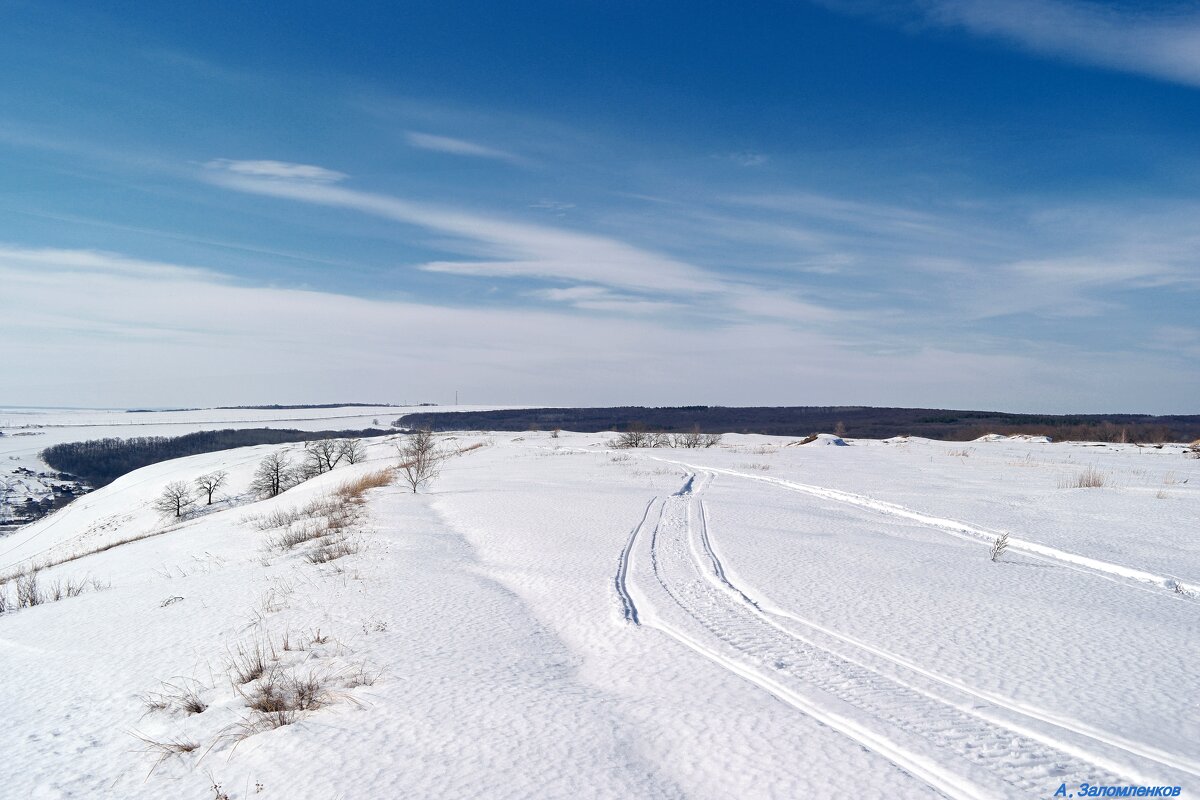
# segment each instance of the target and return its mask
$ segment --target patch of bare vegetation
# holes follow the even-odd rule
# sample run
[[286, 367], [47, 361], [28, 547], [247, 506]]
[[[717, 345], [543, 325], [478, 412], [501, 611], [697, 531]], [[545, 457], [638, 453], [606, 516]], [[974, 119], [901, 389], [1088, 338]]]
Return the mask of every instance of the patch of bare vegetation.
[[365, 494], [370, 490], [387, 486], [394, 483], [397, 469], [389, 467], [363, 474], [344, 483], [328, 494], [315, 498], [302, 506], [286, 509], [279, 509], [245, 520], [260, 531], [279, 531], [267, 541], [270, 547], [281, 552], [291, 551], [309, 543], [316, 543], [314, 547], [304, 553], [304, 558], [311, 563], [322, 564], [360, 551], [362, 546], [360, 541], [350, 535], [362, 519]]
[[1109, 476], [1093, 467], [1089, 467], [1072, 476], [1066, 476], [1059, 479], [1058, 488], [1103, 488], [1109, 484]]
[[329, 643], [332, 638], [317, 631], [304, 639], [294, 639], [290, 633], [284, 633], [282, 649], [277, 648], [271, 635], [260, 636], [249, 642], [240, 644], [231, 654], [227, 667], [236, 697], [243, 700], [248, 713], [241, 721], [223, 730], [217, 737], [217, 741], [227, 738], [239, 742], [253, 735], [295, 723], [308, 714], [341, 700], [358, 703], [347, 691], [358, 687], [374, 685], [381, 673], [362, 662], [337, 668], [332, 666], [317, 668], [298, 662], [304, 656], [292, 655], [290, 665], [280, 653], [293, 653]]
[[395, 481], [395, 469], [388, 467], [373, 472], [367, 473], [344, 483], [335, 490], [335, 494], [342, 499], [349, 501], [361, 502], [365, 493], [370, 489], [386, 487]]
[[165, 761], [173, 756], [191, 753], [199, 749], [201, 745], [196, 741], [183, 737], [169, 738], [160, 740], [151, 738], [142, 734], [132, 733], [143, 745], [141, 752], [156, 756], [156, 760], [152, 766], [148, 775], [153, 773], [155, 769]]
[[239, 690], [252, 714], [240, 726], [243, 736], [292, 724], [300, 713], [315, 710], [330, 702], [327, 676], [313, 670], [303, 673], [296, 669], [273, 666], [259, 677], [250, 687]]
[[305, 558], [309, 563], [318, 564], [327, 563], [346, 556], [360, 552], [361, 547], [358, 542], [349, 538], [339, 538], [331, 541], [323, 541], [314, 549], [305, 554]]
[[609, 446], [616, 449], [658, 448], [665, 447], [688, 448], [706, 448], [719, 445], [722, 439], [721, 434], [702, 433], [697, 426], [688, 432], [671, 434], [665, 432], [648, 430], [644, 424], [635, 422], [629, 424], [628, 428], [609, 442]]
[[[108, 588], [107, 584], [102, 583], [94, 578], [78, 578], [57, 579], [51, 582], [42, 580], [39, 567], [27, 570], [22, 569], [0, 578], [0, 614], [25, 608], [29, 608], [78, 596], [89, 590], [97, 591]], [[13, 583], [14, 591], [10, 597], [8, 583]]]
[[234, 651], [228, 653], [226, 668], [235, 683], [241, 685], [248, 684], [260, 678], [266, 671], [272, 660], [279, 660], [270, 637], [256, 639], [249, 643], [239, 643]]
[[143, 695], [142, 700], [150, 711], [166, 711], [175, 710], [189, 715], [203, 713], [208, 707], [202, 698], [203, 687], [197, 680], [180, 678], [172, 682], [163, 682], [160, 690]]

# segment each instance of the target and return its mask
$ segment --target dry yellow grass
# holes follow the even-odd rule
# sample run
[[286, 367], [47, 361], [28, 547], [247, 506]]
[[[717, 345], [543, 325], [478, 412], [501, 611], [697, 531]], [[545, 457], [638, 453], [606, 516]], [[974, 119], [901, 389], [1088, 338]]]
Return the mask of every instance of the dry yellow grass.
[[360, 500], [363, 494], [370, 489], [383, 487], [391, 484], [395, 478], [394, 468], [388, 467], [369, 473], [364, 474], [355, 479], [342, 484], [334, 493], [343, 500]]

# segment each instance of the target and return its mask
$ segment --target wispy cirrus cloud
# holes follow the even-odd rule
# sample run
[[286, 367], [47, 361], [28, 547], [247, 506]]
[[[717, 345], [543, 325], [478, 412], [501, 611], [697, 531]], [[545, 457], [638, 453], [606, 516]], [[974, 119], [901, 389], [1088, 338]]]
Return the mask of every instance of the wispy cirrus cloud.
[[406, 141], [410, 146], [420, 149], [454, 155], [503, 161], [514, 164], [523, 164], [527, 161], [522, 157], [513, 153], [462, 139], [446, 136], [408, 130], [405, 135]]
[[1149, 4], [1115, 6], [1077, 0], [1008, 0], [1002, 3], [991, 0], [916, 0], [903, 7], [867, 0], [818, 0], [819, 4], [845, 11], [864, 13], [893, 20], [915, 20], [937, 26], [963, 29], [973, 34], [1006, 40], [1032, 51], [1084, 63], [1146, 75], [1191, 86], [1200, 86], [1200, 10], [1194, 6], [1175, 9]]
[[306, 180], [269, 180], [220, 167], [222, 160], [212, 161], [205, 178], [233, 190], [358, 210], [453, 237], [472, 259], [429, 261], [417, 267], [428, 272], [478, 277], [538, 279], [569, 284], [531, 293], [530, 296], [587, 310], [641, 313], [689, 308], [724, 319], [775, 319], [800, 324], [855, 318], [854, 314], [821, 306], [786, 288], [760, 286], [607, 236], [522, 222], [438, 206]]
[[0, 244], [0, 262], [14, 268], [33, 269], [50, 274], [63, 274], [70, 273], [119, 275], [132, 278], [147, 277], [166, 279], [192, 279], [217, 280], [220, 276], [209, 269], [135, 259], [118, 254], [96, 250], [48, 248], [28, 248]]
[[[34, 250], [0, 244], [0, 341], [37, 342], [37, 347], [15, 347], [6, 352], [7, 391], [35, 403], [80, 396], [97, 405], [128, 405], [134, 397], [146, 404], [269, 402], [291, 395], [336, 399], [335, 392], [405, 401], [440, 400], [456, 389], [491, 402], [601, 404], [705, 402], [715, 404], [839, 404], [861, 398], [895, 406], [928, 403], [930, 384], [947, 407], [970, 407], [980, 395], [1001, 406], [1024, 411], [1049, 383], [1070, 388], [1059, 402], [1071, 410], [1087, 409], [1119, 387], [1127, 391], [1130, 371], [1155, 376], [1132, 401], [1149, 408], [1164, 408], [1165, 398], [1196, 396], [1195, 371], [1179, 370], [1175, 351], [1157, 355], [1079, 352], [1050, 345], [1022, 353], [1009, 348], [986, 353], [948, 346], [891, 347], [886, 351], [856, 347], [837, 331], [826, 333], [761, 321], [683, 329], [652, 314], [629, 317], [584, 315], [560, 309], [468, 308], [398, 299], [374, 300], [327, 292], [247, 285], [215, 271], [92, 251]], [[560, 299], [604, 302], [617, 292], [576, 289]], [[1195, 342], [1187, 331], [1173, 333], [1171, 341]], [[944, 382], [947, 373], [963, 378], [952, 386]], [[314, 319], [337, 320], [337, 325], [312, 325]], [[48, 354], [53, 354], [55, 370], [43, 369]]]
[[347, 177], [344, 173], [312, 165], [269, 160], [249, 160], [215, 159], [208, 162], [205, 166], [210, 169], [260, 179], [274, 179], [311, 182], [327, 184], [342, 181]]
[[605, 287], [581, 285], [565, 288], [554, 288], [538, 290], [529, 293], [533, 296], [553, 302], [566, 304], [579, 309], [642, 314], [662, 312], [681, 308], [680, 303], [658, 300], [615, 292]]
[[679, 260], [603, 236], [515, 221], [317, 182], [290, 180], [269, 180], [234, 169], [223, 168], [224, 160], [210, 161], [206, 178], [229, 189], [323, 205], [347, 208], [417, 226], [463, 241], [463, 250], [479, 257], [469, 260], [428, 262], [419, 267], [427, 271], [479, 276], [539, 278], [568, 281], [640, 291], [720, 292], [725, 284], [718, 277]]

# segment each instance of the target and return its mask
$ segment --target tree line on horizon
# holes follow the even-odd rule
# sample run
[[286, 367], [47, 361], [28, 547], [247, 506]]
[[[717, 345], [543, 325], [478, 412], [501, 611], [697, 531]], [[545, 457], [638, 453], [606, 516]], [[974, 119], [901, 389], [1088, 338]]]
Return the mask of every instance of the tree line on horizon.
[[136, 469], [171, 459], [246, 446], [374, 437], [391, 434], [390, 430], [375, 429], [334, 431], [304, 431], [288, 429], [252, 428], [194, 432], [176, 437], [155, 437], [107, 438], [54, 445], [41, 452], [41, 459], [54, 469], [79, 479], [94, 488], [99, 488]]
[[1060, 415], [975, 411], [835, 406], [789, 407], [731, 407], [713, 406], [645, 407], [632, 406], [601, 408], [552, 408], [459, 412], [428, 412], [408, 414], [392, 422], [394, 426], [408, 428], [427, 426], [435, 430], [484, 430], [513, 431], [561, 429], [582, 432], [629, 432], [631, 426], [669, 434], [698, 430], [704, 433], [747, 433], [803, 437], [817, 432], [832, 432], [855, 438], [887, 438], [907, 435], [954, 441], [968, 441], [989, 434], [1045, 435], [1055, 440], [1155, 443], [1171, 441], [1191, 442], [1200, 437], [1200, 415], [1084, 414]]

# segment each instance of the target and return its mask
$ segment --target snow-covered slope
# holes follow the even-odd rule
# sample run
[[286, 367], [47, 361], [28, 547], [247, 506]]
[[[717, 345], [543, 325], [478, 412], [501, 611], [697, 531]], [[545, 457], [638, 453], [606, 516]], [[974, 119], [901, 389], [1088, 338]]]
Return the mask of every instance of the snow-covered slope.
[[[611, 451], [603, 435], [529, 433], [445, 436], [444, 447], [460, 450], [422, 495], [395, 484], [365, 489], [344, 518], [330, 510], [338, 488], [397, 462], [394, 441], [372, 441], [368, 461], [312, 479], [270, 501], [241, 496], [259, 459], [297, 446], [259, 447], [192, 457], [141, 469], [0, 541], [0, 572], [92, 552], [39, 572], [41, 586], [98, 580], [77, 596], [0, 615], [0, 702], [7, 730], [0, 785], [12, 797], [276, 798], [477, 797], [1051, 797], [1062, 783], [1200, 786], [1196, 613], [1200, 610], [1200, 462], [1177, 449], [989, 440], [962, 445], [915, 439], [790, 448], [791, 439], [731, 436], [712, 449]], [[229, 492], [217, 505], [178, 524], [165, 524], [148, 506], [165, 485], [215, 469], [230, 472]], [[267, 680], [288, 700], [308, 680], [318, 701], [274, 728], [260, 710]], [[313, 564], [318, 539], [283, 549], [282, 534], [330, 523], [349, 553]], [[267, 675], [244, 683], [237, 675], [260, 649]], [[1088, 470], [1102, 477], [1098, 488], [1069, 488]], [[1007, 532], [1008, 551], [992, 562], [994, 540]], [[198, 714], [179, 707], [190, 694], [206, 707]]]

